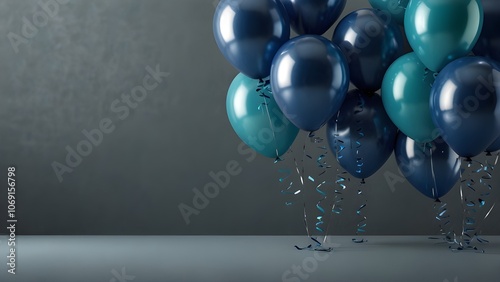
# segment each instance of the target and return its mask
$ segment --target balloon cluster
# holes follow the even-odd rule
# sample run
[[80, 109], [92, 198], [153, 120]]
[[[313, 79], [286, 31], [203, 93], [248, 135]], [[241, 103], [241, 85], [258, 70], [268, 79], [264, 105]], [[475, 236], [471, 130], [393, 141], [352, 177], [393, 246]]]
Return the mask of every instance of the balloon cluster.
[[[449, 1], [421, 0], [369, 0], [372, 7], [353, 11], [339, 21], [330, 40], [322, 36], [339, 19], [347, 0], [221, 0], [216, 10], [213, 25], [215, 40], [225, 58], [240, 72], [229, 88], [227, 99], [227, 111], [232, 127], [244, 142], [259, 153], [277, 159], [290, 148], [300, 129], [311, 133], [326, 125], [328, 142], [340, 165], [353, 176], [362, 179], [369, 177], [383, 165], [394, 151], [398, 165], [412, 184], [426, 196], [436, 199], [446, 194], [458, 180], [460, 171], [459, 157], [471, 158], [485, 151], [491, 152], [500, 149], [500, 64], [500, 33], [495, 29], [500, 23], [500, 7], [495, 0], [457, 0]], [[413, 52], [404, 54], [405, 33]], [[292, 28], [299, 36], [290, 39]], [[350, 82], [358, 89], [349, 91]]]

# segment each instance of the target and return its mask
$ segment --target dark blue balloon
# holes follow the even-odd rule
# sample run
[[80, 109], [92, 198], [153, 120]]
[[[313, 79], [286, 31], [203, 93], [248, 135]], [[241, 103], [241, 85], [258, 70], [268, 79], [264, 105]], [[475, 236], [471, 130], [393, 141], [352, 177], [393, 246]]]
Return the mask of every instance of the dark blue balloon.
[[486, 150], [486, 152], [490, 153], [493, 152], [500, 150], [500, 137], [498, 137]]
[[386, 113], [380, 96], [376, 93], [370, 94], [366, 94], [359, 90], [353, 90], [348, 93], [342, 106], [337, 115], [332, 118], [328, 123], [327, 128], [327, 138], [331, 149], [342, 167], [355, 177], [362, 179], [369, 177], [382, 167], [392, 153], [395, 143], [398, 130]]
[[291, 25], [294, 31], [300, 34], [315, 34], [320, 35], [326, 32], [331, 27], [341, 14], [346, 4], [346, 0], [281, 0], [285, 7], [289, 16]]
[[484, 56], [489, 57], [495, 60], [500, 61], [500, 34], [499, 30], [500, 24], [500, 1], [496, 0], [482, 0], [482, 4], [484, 13], [484, 20], [482, 30], [479, 39], [476, 44], [473, 50], [474, 54], [480, 56]]
[[408, 181], [420, 192], [426, 196], [433, 199], [438, 199], [448, 193], [454, 186], [457, 182], [460, 176], [460, 169], [461, 163], [458, 155], [440, 137], [429, 143], [418, 143], [400, 132], [397, 139], [396, 145], [394, 150], [397, 163], [401, 171]]
[[349, 66], [351, 82], [358, 88], [367, 92], [374, 92], [380, 89], [385, 73], [391, 64], [404, 53], [404, 39], [399, 27], [395, 24], [390, 24], [390, 18], [378, 16], [383, 12], [372, 9], [361, 9], [351, 13], [341, 20], [335, 30], [332, 41], [340, 47], [347, 59]]
[[349, 76], [345, 59], [340, 49], [327, 39], [317, 35], [304, 35], [295, 38], [286, 43], [279, 51], [274, 60], [270, 77], [273, 94], [278, 105], [287, 118], [299, 128], [308, 131], [315, 131], [324, 125], [338, 110], [342, 104], [349, 87]]
[[498, 137], [500, 128], [500, 68], [493, 60], [482, 57], [466, 57], [454, 61], [446, 66], [438, 75], [431, 90], [430, 104], [433, 121], [440, 130], [443, 138], [453, 150], [463, 157], [473, 157], [486, 150], [489, 145]]
[[237, 69], [242, 73], [251, 78], [257, 79], [269, 76], [272, 61], [276, 53], [279, 49], [290, 37], [290, 27], [288, 18], [285, 8], [279, 0], [222, 0], [217, 7], [214, 18], [213, 27], [214, 35], [217, 45], [226, 59]]

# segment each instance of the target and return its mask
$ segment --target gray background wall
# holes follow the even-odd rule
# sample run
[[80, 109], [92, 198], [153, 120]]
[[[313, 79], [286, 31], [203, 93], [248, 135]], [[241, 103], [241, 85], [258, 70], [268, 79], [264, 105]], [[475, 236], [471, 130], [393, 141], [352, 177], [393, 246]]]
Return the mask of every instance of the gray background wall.
[[[7, 36], [11, 32], [22, 36], [23, 16], [32, 21], [42, 10], [35, 0], [5, 0], [0, 2], [0, 168], [5, 171], [10, 164], [17, 167], [17, 198], [18, 234], [304, 234], [300, 205], [285, 207], [277, 170], [270, 160], [260, 156], [247, 162], [248, 155], [238, 153], [239, 140], [232, 130], [225, 113], [225, 94], [232, 79], [237, 73], [223, 58], [216, 47], [212, 34], [212, 18], [217, 1], [207, 0], [74, 0], [58, 5], [59, 9], [47, 23], [19, 45], [17, 54]], [[421, 195], [406, 182], [389, 186], [384, 176], [399, 173], [392, 157], [378, 174], [371, 178], [367, 187], [369, 234], [433, 234], [437, 232], [431, 200]], [[241, 173], [231, 178], [230, 184], [187, 224], [179, 211], [180, 202], [192, 205], [193, 187], [201, 188], [210, 181], [209, 172], [223, 170], [232, 159], [240, 164]], [[104, 118], [109, 118], [115, 127], [72, 172], [63, 175], [63, 182], [59, 181], [51, 165], [55, 161], [64, 164], [68, 145], [74, 149], [80, 141], [85, 140], [82, 130], [93, 130]], [[147, 65], [171, 74], [154, 89], [123, 120], [110, 108], [114, 101], [143, 82]], [[337, 218], [329, 231], [334, 234], [352, 234], [356, 222], [354, 211], [356, 205], [352, 189], [346, 196], [344, 216]], [[485, 233], [500, 234], [500, 211], [495, 210], [484, 226]], [[457, 217], [460, 213], [459, 189], [455, 189], [443, 199], [450, 203], [450, 211]], [[349, 1], [343, 15], [357, 8], [369, 6], [367, 1]], [[0, 211], [4, 223], [6, 214], [6, 192], [1, 192]], [[500, 177], [496, 174], [493, 187], [500, 188]], [[331, 38], [332, 29], [325, 36]], [[500, 196], [495, 190], [493, 197]]]

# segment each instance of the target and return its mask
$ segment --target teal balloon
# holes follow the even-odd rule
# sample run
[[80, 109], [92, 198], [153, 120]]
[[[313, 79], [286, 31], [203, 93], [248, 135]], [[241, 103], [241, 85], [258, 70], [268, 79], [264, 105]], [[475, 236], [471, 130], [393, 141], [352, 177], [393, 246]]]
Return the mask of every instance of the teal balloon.
[[392, 121], [405, 135], [418, 142], [423, 143], [430, 142], [439, 136], [439, 132], [432, 120], [432, 116], [430, 106], [430, 98], [432, 86], [435, 80], [435, 73], [429, 71], [413, 52], [397, 59], [389, 68], [384, 77], [382, 85], [382, 98], [385, 109]]
[[407, 6], [410, 0], [369, 0], [370, 5], [374, 8], [382, 11], [388, 13], [388, 17], [390, 14], [391, 20], [393, 20], [400, 25], [404, 25], [404, 21], [405, 11]]
[[[287, 152], [287, 151], [294, 141], [299, 131], [283, 114], [276, 103], [269, 87], [263, 87], [259, 80], [252, 79], [240, 73], [233, 80], [228, 91], [226, 103], [227, 114], [230, 122], [234, 130], [242, 141], [257, 152], [269, 158], [275, 158]], [[259, 92], [258, 88], [263, 88]]]
[[483, 21], [483, 8], [480, 0], [411, 0], [406, 9], [404, 26], [408, 40], [412, 48], [426, 67], [433, 71], [438, 72], [444, 68], [447, 64], [456, 59], [465, 56], [469, 54], [475, 45], [482, 29]]

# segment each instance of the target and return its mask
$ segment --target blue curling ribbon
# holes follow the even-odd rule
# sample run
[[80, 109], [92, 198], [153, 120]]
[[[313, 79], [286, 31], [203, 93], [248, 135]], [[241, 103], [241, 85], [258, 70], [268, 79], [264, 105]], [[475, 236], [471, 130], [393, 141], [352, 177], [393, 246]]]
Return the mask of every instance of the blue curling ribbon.
[[[363, 197], [365, 202], [361, 204], [356, 211], [357, 216], [361, 218], [360, 219], [357, 224], [356, 229], [356, 236], [358, 236], [366, 232], [367, 221], [367, 217], [363, 214], [362, 210], [367, 206], [367, 203], [365, 197]], [[360, 196], [364, 196], [363, 189], [364, 189], [365, 181], [363, 180], [359, 183], [357, 195], [358, 194]], [[362, 243], [367, 242], [367, 240], [360, 238], [354, 238], [351, 240], [355, 243]]]
[[270, 114], [269, 107], [268, 107], [271, 97], [266, 94], [266, 90], [268, 93], [272, 93], [272, 90], [270, 84], [270, 80], [268, 79], [259, 79], [259, 82], [256, 90], [259, 94], [259, 96], [263, 98], [263, 103], [259, 106], [259, 110], [263, 109], [268, 118], [271, 131], [272, 131], [273, 137], [273, 141], [275, 145], [275, 150], [276, 154], [275, 163], [282, 161], [280, 157], [279, 158], [278, 146], [275, 132], [274, 127]]
[[442, 240], [446, 243], [452, 244], [456, 244], [456, 237], [455, 233], [451, 230], [451, 217], [448, 212], [447, 203], [442, 202], [439, 200], [434, 201], [434, 209], [436, 212], [435, 218], [439, 225], [439, 232], [442, 237], [441, 238], [437, 237], [429, 237], [429, 239], [435, 239]]
[[[334, 183], [337, 187], [337, 189], [334, 189], [334, 197], [332, 205], [330, 209], [330, 215], [337, 214], [341, 214], [342, 210], [343, 195], [344, 191], [347, 187], [347, 182], [351, 180], [348, 177], [348, 173], [345, 171], [341, 171], [339, 166], [337, 166], [336, 171], [336, 178]], [[335, 158], [337, 159], [337, 163], [340, 158], [343, 158], [340, 154], [345, 148], [344, 142], [338, 138], [339, 136], [337, 122], [336, 124], [334, 136], [336, 138], [334, 139], [335, 145]], [[331, 219], [327, 225], [325, 233], [328, 234], [328, 231], [331, 224]], [[337, 113], [337, 121], [340, 113]], [[326, 234], [324, 239], [326, 240]]]
[[[441, 202], [441, 200], [437, 199], [434, 204], [434, 209], [436, 213], [435, 219], [437, 220], [439, 227], [439, 232], [442, 238], [430, 237], [430, 239], [441, 239], [446, 242], [452, 244], [456, 244], [455, 238], [455, 234], [452, 230], [451, 223], [451, 218], [448, 212], [447, 207], [447, 203]], [[437, 184], [433, 158], [433, 143], [425, 143], [422, 150], [429, 149], [431, 172], [434, 186], [432, 191], [434, 199], [436, 198], [437, 192]]]
[[488, 204], [487, 200], [491, 193], [492, 187], [490, 184], [492, 177], [492, 170], [495, 168], [487, 161], [485, 165], [476, 160], [466, 159], [462, 164], [463, 169], [465, 176], [461, 173], [460, 177], [461, 181], [460, 192], [462, 201], [463, 213], [462, 228], [461, 237], [456, 241], [457, 246], [452, 249], [456, 251], [471, 250], [481, 252], [485, 251], [474, 245], [474, 240], [480, 243], [488, 243], [487, 240], [480, 238], [481, 226], [487, 217], [488, 217], [495, 206], [494, 202], [483, 218], [479, 219], [478, 216]]
[[[367, 221], [367, 217], [361, 211], [367, 206], [367, 202], [365, 196], [364, 198], [363, 190], [365, 183], [364, 179], [362, 179], [359, 185], [357, 194], [360, 196], [363, 196], [364, 202], [360, 205], [356, 211], [357, 216], [360, 217], [356, 227], [356, 236], [360, 235], [360, 233], [366, 232]], [[365, 135], [361, 124], [362, 122], [359, 118], [356, 122], [359, 126], [357, 129], [358, 137], [355, 143], [356, 145], [356, 162], [357, 168], [356, 172], [361, 174], [364, 165], [363, 158], [359, 155], [362, 144], [362, 140]], [[365, 102], [361, 94], [358, 94], [359, 100], [357, 107], [354, 113], [356, 115], [358, 115], [364, 111]], [[357, 239], [353, 238], [352, 241], [356, 243], [362, 243], [367, 241], [363, 239]]]
[[[342, 193], [347, 187], [347, 183], [350, 179], [347, 177], [343, 177], [348, 175], [346, 171], [340, 172], [340, 169], [338, 165], [337, 170], [336, 183], [340, 189], [335, 191], [335, 197], [334, 204], [332, 207], [332, 212], [339, 214], [342, 212], [341, 204], [343, 200]], [[338, 120], [340, 113], [339, 111], [337, 114], [337, 119], [335, 125], [335, 140], [336, 150], [335, 154], [338, 162], [342, 157], [341, 152], [345, 149], [344, 140], [339, 139], [338, 128]]]
[[330, 247], [327, 248], [323, 247], [323, 244], [315, 238], [314, 237], [310, 237], [310, 239], [314, 242], [314, 246], [311, 244], [305, 247], [298, 247], [297, 245], [293, 246], [298, 250], [308, 250], [326, 252], [330, 252], [334, 249]]
[[[315, 229], [325, 235], [326, 239], [325, 229], [323, 227], [324, 223], [325, 209], [322, 204], [327, 198], [327, 194], [323, 187], [327, 184], [327, 180], [320, 182], [315, 188], [316, 192], [319, 194], [320, 198], [316, 204], [316, 209], [318, 213], [316, 220]], [[327, 169], [331, 167], [327, 164], [326, 159], [328, 152], [326, 146], [321, 146], [325, 139], [316, 136], [314, 132], [310, 132], [309, 136], [311, 143], [316, 144], [321, 144], [315, 148], [322, 150], [321, 152], [315, 161], [317, 167], [322, 170], [318, 173], [318, 177], [324, 175]], [[314, 183], [316, 179], [309, 175], [309, 180]], [[308, 154], [307, 156], [311, 159], [314, 159]]]
[[[295, 166], [295, 170], [300, 180], [298, 184], [293, 181], [289, 180], [293, 173], [291, 169], [279, 169], [280, 177], [279, 182], [288, 186], [280, 191], [283, 195], [293, 196], [302, 193], [303, 201], [303, 220], [307, 235], [314, 243], [304, 247], [294, 246], [299, 250], [330, 251], [333, 249], [322, 246], [326, 242], [328, 227], [326, 223], [329, 218], [326, 212], [330, 212], [325, 205], [327, 200], [329, 200], [329, 186], [335, 183], [328, 180], [327, 170], [333, 167], [328, 162], [329, 152], [324, 139], [312, 132], [307, 135], [302, 148], [302, 160], [298, 160], [294, 155], [293, 159]], [[309, 184], [319, 196], [319, 198], [314, 207], [316, 213], [314, 226], [314, 230], [310, 230], [307, 206], [306, 203], [306, 189], [308, 190]], [[309, 161], [314, 162], [316, 169], [313, 173], [305, 174], [305, 161]], [[313, 237], [311, 232], [319, 232], [319, 237], [324, 235], [323, 244], [319, 240]], [[293, 205], [295, 201], [286, 201], [285, 205]], [[294, 188], [295, 184], [301, 186], [301, 189]], [[291, 149], [288, 153], [293, 153]]]
[[324, 181], [317, 186], [316, 187], [316, 191], [323, 197], [317, 202], [316, 207], [320, 214], [320, 215], [317, 216], [316, 229], [317, 230], [323, 233], [326, 231], [321, 227], [324, 225], [323, 217], [324, 219], [325, 210], [322, 206], [321, 203], [327, 198], [327, 194], [325, 191], [321, 190], [321, 186], [327, 183]]
[[[322, 144], [326, 141], [312, 132], [307, 135], [303, 148], [303, 160], [309, 160], [314, 162], [315, 166], [319, 170], [304, 177], [307, 181], [302, 185], [312, 185], [319, 196], [319, 199], [314, 207], [317, 213], [315, 219], [314, 230], [319, 232], [319, 236], [325, 235], [323, 242], [326, 242], [327, 232], [327, 228], [325, 228], [326, 216], [326, 209], [324, 204], [328, 197], [327, 187], [333, 183], [328, 181], [326, 171], [332, 167], [326, 162], [329, 155], [327, 146]], [[296, 246], [296, 248], [302, 250], [306, 249], [318, 251], [330, 251], [333, 249], [324, 247], [320, 241], [311, 236], [307, 216], [305, 201], [304, 202], [304, 223], [309, 238], [316, 243], [303, 248]], [[302, 163], [302, 175], [304, 175], [304, 163]], [[306, 142], [307, 144], [313, 144], [313, 146], [306, 146]], [[307, 143], [307, 138], [309, 139], [309, 142]], [[308, 187], [303, 186], [304, 189]]]
[[[290, 182], [286, 182], [288, 185], [285, 189], [281, 190], [281, 194], [288, 195], [296, 195], [300, 193], [301, 191], [300, 189], [294, 191], [294, 183], [295, 182], [291, 181]], [[291, 169], [286, 168], [282, 168], [278, 170], [278, 172], [283, 175], [279, 178], [279, 183], [285, 183], [289, 177], [291, 177], [292, 173]], [[287, 201], [286, 200], [285, 205], [289, 206], [294, 204], [294, 202], [292, 201]], [[289, 153], [292, 153], [291, 149], [290, 151], [289, 149]]]

